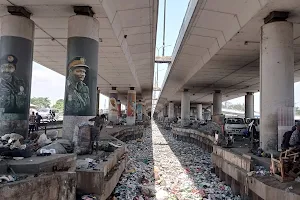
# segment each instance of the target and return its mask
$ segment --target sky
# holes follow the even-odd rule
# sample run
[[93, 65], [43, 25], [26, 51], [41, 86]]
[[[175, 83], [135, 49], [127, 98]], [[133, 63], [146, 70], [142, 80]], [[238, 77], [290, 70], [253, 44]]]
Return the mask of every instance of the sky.
[[[166, 27], [165, 36], [166, 34], [165, 41], [165, 56], [171, 56], [178, 36], [182, 23], [184, 17], [188, 6], [189, 0], [166, 0]], [[163, 22], [164, 4], [164, 0], [159, 0], [159, 13], [158, 17], [157, 36], [156, 46], [157, 48], [156, 53], [157, 57], [162, 55], [163, 37]], [[161, 87], [164, 79], [168, 64], [158, 64], [158, 86]], [[156, 80], [157, 70], [157, 63], [155, 66], [155, 73], [154, 80]]]
[[[183, 19], [189, 2], [189, 0], [167, 0], [166, 24], [166, 40], [165, 44], [169, 47], [166, 47], [165, 56], [171, 56], [174, 48]], [[160, 4], [158, 24], [158, 29], [156, 46], [159, 48], [163, 45], [163, 7], [164, 1], [160, 0]], [[159, 67], [158, 73], [159, 71], [158, 80], [158, 86], [161, 87], [164, 79], [167, 67], [167, 64], [159, 64], [158, 69]], [[300, 82], [294, 84], [295, 102], [295, 107], [300, 107]], [[254, 110], [259, 113], [260, 110], [260, 93], [258, 92], [254, 94]], [[240, 97], [227, 101], [234, 104], [244, 104], [245, 100], [245, 97]], [[162, 55], [162, 50], [158, 51], [157, 49], [156, 55]], [[156, 66], [155, 67], [155, 75], [156, 77]]]

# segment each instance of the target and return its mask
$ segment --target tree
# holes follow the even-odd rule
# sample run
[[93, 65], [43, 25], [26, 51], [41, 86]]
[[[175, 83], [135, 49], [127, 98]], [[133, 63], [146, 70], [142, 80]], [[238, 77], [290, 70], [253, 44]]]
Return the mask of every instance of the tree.
[[295, 112], [296, 115], [300, 115], [300, 108], [298, 107], [296, 107]]
[[234, 110], [243, 111], [245, 111], [245, 105], [243, 104], [233, 104], [233, 106], [232, 104], [230, 108]]
[[229, 102], [225, 102], [224, 104], [223, 102], [223, 108], [232, 109], [232, 110], [245, 111], [245, 105], [243, 104], [233, 104]]
[[48, 97], [35, 97], [31, 98], [31, 104], [34, 104], [35, 105], [39, 108], [49, 108], [51, 104], [51, 102]]
[[59, 101], [58, 99], [53, 107], [54, 109], [59, 111], [60, 113], [63, 112], [64, 108], [64, 100], [63, 99], [59, 99]]

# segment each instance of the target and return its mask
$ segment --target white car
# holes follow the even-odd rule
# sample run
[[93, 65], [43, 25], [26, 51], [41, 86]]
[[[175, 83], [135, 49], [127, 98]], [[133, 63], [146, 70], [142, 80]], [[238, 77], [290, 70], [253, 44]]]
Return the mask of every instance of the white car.
[[50, 110], [52, 109], [48, 108], [42, 108], [38, 110], [39, 115], [43, 118], [41, 119], [49, 119], [50, 117]]
[[243, 118], [225, 118], [225, 121], [224, 130], [227, 135], [243, 135], [244, 133], [247, 129], [248, 128]]

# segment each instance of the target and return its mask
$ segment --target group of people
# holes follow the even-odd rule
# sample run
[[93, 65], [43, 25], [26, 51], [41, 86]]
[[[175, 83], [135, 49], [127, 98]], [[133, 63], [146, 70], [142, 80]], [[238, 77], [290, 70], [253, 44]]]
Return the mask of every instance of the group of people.
[[41, 115], [40, 116], [38, 112], [36, 113], [32, 112], [30, 116], [29, 117], [29, 135], [32, 131], [32, 134], [35, 130], [38, 131], [42, 118]]

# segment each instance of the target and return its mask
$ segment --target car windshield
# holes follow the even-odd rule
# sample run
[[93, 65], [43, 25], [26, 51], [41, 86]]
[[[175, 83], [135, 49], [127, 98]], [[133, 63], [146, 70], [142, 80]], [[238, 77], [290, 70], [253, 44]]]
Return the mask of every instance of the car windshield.
[[229, 124], [244, 124], [244, 120], [241, 118], [229, 118], [231, 119], [226, 119], [226, 123]]

